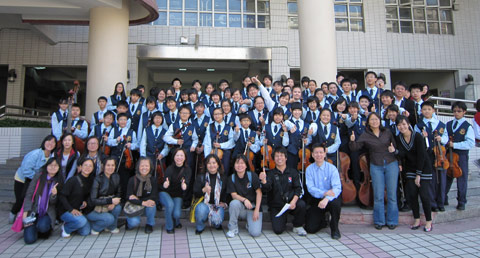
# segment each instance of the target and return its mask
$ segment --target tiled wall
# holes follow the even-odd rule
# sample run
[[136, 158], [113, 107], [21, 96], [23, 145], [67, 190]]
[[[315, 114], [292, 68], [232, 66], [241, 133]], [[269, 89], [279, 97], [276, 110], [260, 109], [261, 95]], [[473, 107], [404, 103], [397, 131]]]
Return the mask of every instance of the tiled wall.
[[[457, 85], [469, 73], [480, 80], [480, 49], [478, 45], [480, 37], [480, 17], [478, 13], [480, 2], [476, 0], [466, 0], [458, 1], [460, 10], [453, 12], [455, 35], [423, 35], [388, 33], [386, 31], [384, 0], [369, 0], [364, 2], [365, 32], [337, 32], [337, 50], [338, 68], [343, 69], [372, 69], [386, 74], [388, 86], [390, 69], [415, 70], [458, 70]], [[300, 62], [299, 58], [298, 30], [289, 30], [287, 22], [287, 0], [271, 0], [271, 29], [212, 28], [200, 27], [171, 27], [144, 25], [130, 27], [129, 36], [128, 68], [131, 74], [129, 88], [136, 87], [138, 62], [136, 55], [136, 47], [143, 44], [154, 45], [178, 45], [181, 36], [188, 36], [192, 45], [196, 34], [200, 34], [200, 46], [257, 47], [272, 47], [271, 73], [277, 80], [282, 74], [289, 75], [290, 68], [299, 68]], [[50, 45], [35, 32], [28, 30], [21, 30], [4, 28], [0, 29], [0, 64], [9, 64], [9, 69], [16, 68], [18, 76], [23, 76], [23, 65], [66, 65], [86, 66], [88, 53], [88, 27], [80, 26], [55, 26], [53, 30], [49, 28], [48, 33], [55, 36], [56, 45]], [[19, 77], [16, 82], [8, 84], [7, 104], [21, 105], [23, 100], [23, 78]]]
[[0, 164], [5, 164], [7, 159], [12, 158], [19, 157], [23, 156], [32, 150], [40, 147], [41, 144], [44, 137], [50, 133], [51, 129], [47, 128], [0, 128]]

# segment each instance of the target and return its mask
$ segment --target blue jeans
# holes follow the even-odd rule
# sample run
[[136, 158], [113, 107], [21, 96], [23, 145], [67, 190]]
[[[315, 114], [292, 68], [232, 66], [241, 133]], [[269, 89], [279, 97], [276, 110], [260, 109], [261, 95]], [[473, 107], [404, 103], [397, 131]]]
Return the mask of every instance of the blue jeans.
[[[374, 208], [373, 217], [375, 225], [398, 225], [398, 217], [397, 194], [397, 188], [399, 172], [398, 162], [395, 161], [388, 164], [384, 161], [384, 166], [377, 166], [373, 164], [370, 164], [370, 171], [372, 179], [373, 192], [374, 196]], [[387, 191], [387, 206], [386, 223], [385, 220], [384, 195], [385, 187]]]
[[38, 233], [46, 233], [51, 230], [51, 220], [48, 214], [47, 214], [42, 217], [37, 217], [37, 220], [35, 224], [31, 226], [24, 228], [24, 240], [25, 244], [31, 244], [35, 243], [38, 238]]
[[159, 198], [160, 202], [165, 209], [165, 226], [166, 230], [172, 230], [176, 225], [180, 224], [180, 220], [182, 204], [183, 204], [183, 199], [179, 197], [172, 198], [167, 192], [160, 192], [159, 194]]
[[[203, 201], [196, 206], [195, 213], [196, 227], [197, 231], [203, 231], [205, 227], [205, 223], [208, 219], [208, 215], [210, 211], [208, 204], [207, 206]], [[222, 207], [218, 207], [220, 216], [223, 222], [224, 216], [224, 208]], [[221, 226], [221, 224], [217, 224], [219, 225], [212, 225], [216, 228], [217, 228]]]
[[[155, 218], [156, 210], [156, 206], [152, 206], [154, 207], [145, 207], [144, 212], [147, 218], [147, 220], [146, 224], [150, 225], [153, 227], [155, 224]], [[135, 217], [127, 218], [127, 225], [129, 229], [139, 226], [141, 218], [139, 217], [141, 216], [137, 216]]]
[[108, 212], [100, 213], [99, 213], [95, 211], [90, 212], [86, 217], [90, 221], [91, 225], [91, 228], [95, 231], [100, 232], [104, 230], [104, 229], [113, 230], [117, 227], [117, 223], [118, 217], [122, 209], [121, 205], [116, 205], [114, 209]]
[[87, 219], [84, 215], [76, 216], [75, 216], [69, 212], [64, 212], [66, 213], [62, 214], [60, 218], [64, 221], [64, 229], [67, 234], [69, 234], [75, 231], [80, 235], [84, 236], [89, 235], [91, 230], [90, 228], [90, 224]]

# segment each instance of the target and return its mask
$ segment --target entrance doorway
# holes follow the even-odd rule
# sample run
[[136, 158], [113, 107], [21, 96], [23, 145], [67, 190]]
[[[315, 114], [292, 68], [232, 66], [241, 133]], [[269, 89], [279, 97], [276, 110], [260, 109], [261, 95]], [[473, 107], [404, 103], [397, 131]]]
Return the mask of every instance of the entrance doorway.
[[1, 66], [0, 67], [0, 106], [2, 106], [6, 104], [7, 87], [8, 75], [8, 67], [7, 65], [3, 65]]

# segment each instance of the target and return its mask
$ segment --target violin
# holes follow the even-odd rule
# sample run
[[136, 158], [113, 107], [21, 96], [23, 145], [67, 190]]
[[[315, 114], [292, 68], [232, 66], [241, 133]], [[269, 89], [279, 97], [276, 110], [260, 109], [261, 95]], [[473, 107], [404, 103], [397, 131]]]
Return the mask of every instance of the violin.
[[[191, 125], [191, 124], [192, 123], [188, 122], [181, 126], [183, 127], [176, 129], [172, 137], [175, 139], [182, 139], [183, 135], [182, 133], [185, 128]], [[181, 148], [183, 144], [180, 144], [180, 148]]]
[[[212, 154], [214, 154], [220, 159], [224, 158], [223, 157], [223, 150], [219, 148], [215, 147], [214, 148], [212, 151]], [[220, 135], [220, 132], [217, 132], [216, 135], [215, 143], [218, 143]]]
[[[276, 165], [271, 156], [272, 151], [272, 147], [270, 145], [264, 144], [265, 145], [261, 147], [261, 151], [263, 154], [263, 158], [262, 162], [261, 167], [264, 167], [268, 169], [274, 169]], [[262, 136], [264, 136], [266, 132], [262, 132]]]
[[[248, 162], [248, 166], [250, 171], [254, 171], [255, 168], [253, 164], [254, 154], [255, 153], [251, 152], [249, 146], [248, 148], [248, 144], [247, 143], [245, 149], [244, 154], [247, 158]], [[255, 137], [250, 137], [249, 140], [250, 143], [254, 144], [255, 140]]]
[[166, 166], [165, 163], [163, 163], [161, 159], [158, 159], [158, 154], [159, 156], [160, 152], [158, 148], [156, 148], [155, 153], [155, 177], [156, 175], [158, 185], [162, 185], [164, 180], [164, 171], [166, 170]]
[[[462, 176], [462, 170], [458, 163], [459, 161], [459, 155], [453, 151], [453, 147], [451, 147], [449, 151], [449, 167], [447, 170], [447, 176], [454, 178], [457, 178]], [[450, 136], [449, 140], [451, 141], [449, 142], [453, 142], [453, 136]]]
[[311, 152], [309, 148], [306, 148], [304, 141], [306, 138], [307, 140], [308, 132], [304, 132], [306, 133], [302, 133], [302, 150], [298, 153], [301, 164], [298, 164], [297, 169], [298, 170], [302, 171], [302, 173], [304, 173], [306, 168], [312, 163], [310, 160], [311, 156]]
[[348, 169], [349, 171], [351, 161], [349, 156], [346, 153], [342, 152], [338, 152], [339, 154], [340, 164], [341, 170], [340, 177], [342, 185], [342, 202], [343, 204], [354, 202], [357, 196], [357, 192], [354, 184], [353, 181], [349, 178], [348, 173]]
[[[107, 140], [106, 142], [104, 139], [104, 137], [101, 138], [101, 143], [102, 147], [101, 149], [104, 154], [108, 156], [109, 155], [110, 155], [111, 150], [109, 146], [106, 145]], [[106, 134], [102, 135], [108, 137], [109, 136], [109, 132], [105, 131], [105, 133]]]
[[[435, 156], [435, 167], [440, 169], [444, 169], [447, 170], [450, 166], [450, 164], [447, 158], [446, 157], [446, 151], [445, 147], [441, 145], [439, 141], [433, 140], [435, 141], [435, 145], [433, 149]], [[438, 135], [438, 133], [436, 129], [434, 132], [435, 137], [439, 136]]]
[[128, 141], [127, 140], [126, 135], [123, 136], [124, 140], [124, 153], [126, 160], [125, 164], [125, 168], [129, 169], [133, 169], [134, 168], [133, 159], [132, 153], [130, 149], [126, 148], [126, 144], [130, 142]]
[[364, 173], [364, 179], [362, 183], [360, 184], [360, 188], [358, 192], [358, 196], [361, 203], [366, 206], [369, 207], [373, 207], [373, 189], [371, 183], [371, 178], [369, 169], [369, 165], [365, 154], [360, 156], [359, 160], [360, 160], [359, 164], [362, 172]]

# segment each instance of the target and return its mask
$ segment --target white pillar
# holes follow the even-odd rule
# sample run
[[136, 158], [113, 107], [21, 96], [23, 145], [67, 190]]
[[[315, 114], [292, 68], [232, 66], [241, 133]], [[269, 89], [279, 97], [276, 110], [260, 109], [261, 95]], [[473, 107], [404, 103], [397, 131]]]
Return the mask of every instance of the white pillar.
[[98, 96], [110, 96], [114, 91], [114, 87], [117, 82], [123, 82], [126, 87], [127, 75], [128, 41], [129, 19], [129, 11], [127, 1], [123, 0], [122, 9], [110, 7], [98, 7], [90, 9], [90, 21], [89, 32], [88, 55], [87, 80], [87, 85], [86, 118], [89, 119], [94, 112], [98, 109], [97, 100]]
[[298, 5], [300, 60], [301, 76], [308, 76], [318, 82], [329, 81], [327, 82], [335, 81], [337, 71], [336, 38], [334, 4], [334, 0], [298, 0]]

